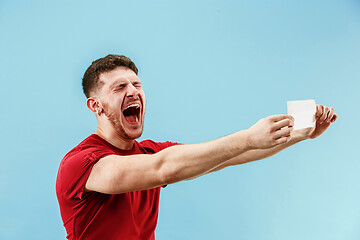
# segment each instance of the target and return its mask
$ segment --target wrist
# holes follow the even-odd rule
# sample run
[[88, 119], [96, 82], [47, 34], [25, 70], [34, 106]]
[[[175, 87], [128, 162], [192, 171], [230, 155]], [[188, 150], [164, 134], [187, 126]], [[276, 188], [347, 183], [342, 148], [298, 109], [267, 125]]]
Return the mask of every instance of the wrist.
[[243, 138], [242, 138], [244, 142], [245, 147], [245, 151], [256, 149], [256, 148], [252, 142], [251, 138], [251, 134], [249, 130], [250, 129], [248, 129], [238, 132], [243, 134]]
[[308, 133], [302, 130], [304, 129], [299, 129], [301, 130], [294, 130], [292, 134], [291, 139], [296, 142], [304, 141], [305, 140], [310, 139], [308, 134], [305, 133]]

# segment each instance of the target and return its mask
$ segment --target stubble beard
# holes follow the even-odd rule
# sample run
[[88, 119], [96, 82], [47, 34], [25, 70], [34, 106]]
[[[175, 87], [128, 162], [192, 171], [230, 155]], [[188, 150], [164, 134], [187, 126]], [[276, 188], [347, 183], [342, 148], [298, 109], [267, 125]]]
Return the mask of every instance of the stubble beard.
[[133, 140], [141, 136], [141, 135], [143, 131], [143, 124], [142, 127], [141, 132], [139, 136], [133, 137], [129, 136], [126, 132], [124, 128], [121, 123], [120, 118], [122, 113], [117, 111], [110, 108], [109, 104], [105, 103], [102, 103], [103, 107], [105, 116], [107, 116], [108, 120], [109, 120], [113, 127], [115, 132], [118, 136], [128, 140]]

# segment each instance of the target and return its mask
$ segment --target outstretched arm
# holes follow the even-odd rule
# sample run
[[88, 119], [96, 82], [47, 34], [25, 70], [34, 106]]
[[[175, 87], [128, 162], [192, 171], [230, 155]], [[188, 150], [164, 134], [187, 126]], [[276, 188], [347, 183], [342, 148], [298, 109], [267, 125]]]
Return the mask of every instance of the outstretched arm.
[[291, 116], [285, 115], [276, 115], [262, 119], [250, 128], [216, 140], [208, 142], [196, 144], [175, 146], [171, 147], [152, 155], [143, 155], [121, 156], [113, 155], [102, 158], [94, 165], [85, 186], [85, 191], [94, 191], [111, 194], [115, 194], [147, 189], [173, 183], [205, 174], [223, 163], [252, 149], [261, 149], [268, 148], [287, 143], [290, 138], [291, 127], [293, 120]]
[[232, 166], [242, 164], [253, 161], [264, 159], [270, 157], [291, 146], [301, 141], [308, 139], [315, 139], [321, 135], [329, 128], [331, 124], [337, 120], [338, 116], [333, 110], [335, 109], [324, 106], [317, 104], [317, 110], [315, 115], [316, 123], [315, 127], [303, 129], [292, 131], [290, 141], [280, 145], [278, 145], [268, 149], [256, 149], [250, 150], [239, 155], [233, 158], [221, 165], [213, 169], [211, 172], [217, 171], [229, 166]]

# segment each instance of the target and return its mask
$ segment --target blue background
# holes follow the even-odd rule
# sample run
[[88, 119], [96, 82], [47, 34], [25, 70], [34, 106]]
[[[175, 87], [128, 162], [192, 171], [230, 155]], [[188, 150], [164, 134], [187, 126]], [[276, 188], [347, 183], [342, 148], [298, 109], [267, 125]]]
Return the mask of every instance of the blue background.
[[204, 142], [250, 127], [261, 118], [271, 115], [286, 113], [286, 100], [315, 99], [317, 103], [334, 107], [339, 116], [338, 121], [320, 138], [300, 143], [268, 159], [230, 168], [190, 181], [169, 185], [162, 193], [158, 226], [156, 232], [157, 239], [182, 239], [311, 240], [325, 239], [360, 240], [360, 208], [358, 138], [359, 133], [360, 47], [360, 2], [355, 0], [245, 1], [99, 1], [8, 1], [0, 0], [0, 36], [1, 122], [0, 213], [0, 239], [65, 239], [66, 234], [60, 216], [55, 191], [57, 169], [62, 157], [73, 147], [96, 129], [96, 118], [86, 107], [81, 87], [82, 75], [91, 62], [110, 53], [127, 55], [137, 64], [148, 101], [144, 133], [141, 139], [168, 140], [186, 143]]

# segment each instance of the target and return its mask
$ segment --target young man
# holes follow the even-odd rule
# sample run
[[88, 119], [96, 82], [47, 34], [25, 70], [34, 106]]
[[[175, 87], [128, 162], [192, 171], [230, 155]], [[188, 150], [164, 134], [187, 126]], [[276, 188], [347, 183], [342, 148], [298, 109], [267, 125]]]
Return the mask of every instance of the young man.
[[109, 55], [93, 62], [84, 74], [83, 81], [83, 89], [87, 99], [87, 107], [97, 116], [98, 126], [96, 131], [68, 153], [61, 162], [57, 177], [56, 188], [61, 214], [69, 239], [113, 239], [142, 240], [153, 239], [158, 215], [159, 197], [161, 186], [193, 178], [234, 165], [241, 164], [269, 157], [294, 144], [303, 140], [317, 138], [338, 118], [333, 108], [317, 105], [316, 120], [316, 127], [293, 131], [292, 127], [294, 119], [287, 115], [274, 115], [260, 120], [250, 128], [216, 140], [198, 144], [184, 145], [168, 142], [159, 143], [147, 140], [138, 143], [135, 139], [141, 136], [146, 105], [146, 98], [141, 86], [141, 82], [137, 75], [138, 70], [133, 62], [125, 56]]

